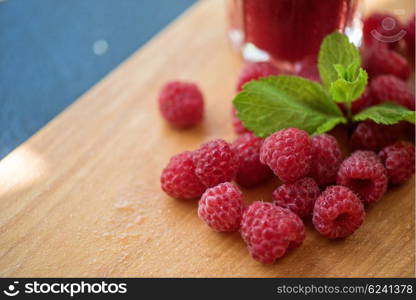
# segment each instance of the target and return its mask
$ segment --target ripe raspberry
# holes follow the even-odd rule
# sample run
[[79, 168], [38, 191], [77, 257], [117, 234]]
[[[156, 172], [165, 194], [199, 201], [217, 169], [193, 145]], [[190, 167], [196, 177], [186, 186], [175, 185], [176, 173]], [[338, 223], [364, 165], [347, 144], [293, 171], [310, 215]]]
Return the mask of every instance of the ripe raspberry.
[[309, 174], [312, 178], [314, 178], [318, 185], [322, 186], [334, 183], [336, 179], [336, 177], [339, 167], [342, 162], [342, 154], [337, 141], [333, 136], [326, 134], [322, 134], [311, 137], [312, 145], [313, 156], [311, 166], [311, 170]]
[[376, 152], [372, 151], [367, 151], [357, 150], [350, 155], [351, 158], [352, 154], [355, 154], [353, 155], [359, 158], [362, 158], [371, 162], [376, 163], [381, 163], [381, 161]]
[[371, 81], [370, 86], [371, 92], [375, 99], [379, 102], [391, 101], [408, 108], [414, 111], [415, 107], [415, 101], [414, 96], [409, 89], [406, 83], [400, 79], [392, 75], [382, 75], [377, 77]]
[[404, 29], [406, 30], [406, 34], [404, 37], [408, 51], [409, 54], [414, 57], [415, 55], [415, 13], [409, 20]]
[[289, 209], [300, 217], [303, 218], [308, 216], [312, 214], [314, 204], [316, 200], [320, 194], [320, 190], [316, 182], [312, 178], [306, 177], [299, 180], [293, 183], [287, 183], [282, 185], [275, 189], [272, 195], [274, 204], [285, 208]]
[[386, 44], [382, 43], [378, 43], [369, 48], [364, 56], [364, 67], [368, 73], [370, 78], [374, 78], [380, 75], [387, 74], [394, 75], [403, 80], [407, 80], [411, 73], [411, 69], [409, 64], [407, 60], [401, 55], [394, 50], [390, 50]]
[[363, 35], [364, 41], [366, 45], [372, 45], [376, 43], [386, 43], [392, 49], [397, 47], [398, 41], [393, 37], [400, 35], [400, 31], [402, 30], [402, 26], [399, 21], [394, 15], [378, 13], [374, 13], [368, 17], [364, 19], [363, 30]]
[[238, 168], [238, 158], [228, 143], [221, 139], [217, 139], [208, 142], [202, 145], [199, 149], [194, 152], [193, 159], [196, 168], [195, 173], [203, 184], [208, 187], [212, 187], [220, 183], [232, 180], [236, 173]]
[[246, 65], [240, 75], [238, 80], [237, 87], [236, 86], [237, 91], [241, 91], [243, 87], [244, 84], [252, 80], [256, 80], [260, 78], [269, 76], [274, 75], [279, 75], [280, 73], [278, 69], [269, 63], [265, 62], [258, 62], [256, 63], [251, 63]]
[[378, 151], [382, 148], [391, 143], [395, 140], [397, 136], [397, 132], [396, 127], [378, 124], [374, 122], [370, 121], [365, 121], [358, 124], [353, 133], [350, 140], [350, 144], [353, 149], [368, 150]]
[[207, 189], [200, 199], [198, 207], [198, 216], [213, 229], [220, 232], [224, 232], [235, 231], [239, 229], [242, 217], [245, 207], [245, 205], [242, 192], [233, 183], [225, 182], [227, 183], [222, 183], [214, 187]]
[[253, 258], [263, 263], [270, 264], [274, 263], [276, 259], [281, 257], [289, 250], [299, 247], [302, 243], [305, 237], [304, 225], [301, 219], [294, 213], [287, 209], [268, 203], [257, 201], [251, 204], [244, 212], [241, 227], [241, 234], [244, 240], [248, 244], [248, 249]]
[[204, 106], [203, 95], [195, 84], [186, 82], [172, 81], [164, 85], [160, 93], [158, 101], [159, 101], [159, 109], [163, 117], [172, 125], [178, 128], [183, 128], [181, 129], [192, 127], [202, 120]]
[[388, 181], [386, 173], [386, 170], [375, 153], [371, 151], [358, 151], [360, 150], [354, 152], [351, 156], [344, 160], [340, 167], [337, 177], [337, 184], [349, 187], [353, 191], [358, 195], [365, 204], [376, 202], [383, 196], [386, 191]]
[[405, 142], [398, 142], [386, 147], [381, 151], [380, 150], [379, 156], [385, 167], [387, 171], [387, 175], [390, 183], [397, 184], [402, 184], [408, 180], [415, 172], [415, 147], [411, 143]]
[[242, 122], [238, 117], [236, 113], [236, 110], [234, 106], [232, 108], [231, 114], [232, 112], [232, 122], [234, 129], [234, 131], [238, 134], [242, 134], [250, 132], [251, 131], [246, 128], [245, 128]]
[[331, 239], [340, 238], [344, 238], [350, 235], [358, 229], [364, 221], [365, 213], [363, 205], [359, 198], [349, 189], [343, 186], [329, 186], [318, 198], [315, 203], [312, 221], [317, 231], [322, 235]]
[[371, 95], [371, 90], [367, 87], [363, 93], [358, 99], [353, 102], [352, 103], [352, 113], [355, 114], [362, 110], [371, 106], [377, 104], [372, 94]]
[[305, 176], [309, 173], [312, 159], [312, 143], [308, 135], [305, 131], [294, 128], [288, 128], [277, 132], [266, 138], [261, 148], [260, 155], [260, 160], [263, 164], [267, 164], [280, 179], [284, 182], [293, 182]]
[[197, 177], [195, 173], [195, 167], [192, 158], [192, 152], [186, 151], [172, 157], [168, 164], [162, 172], [160, 180], [162, 190], [172, 197], [176, 198], [189, 199], [198, 197], [202, 195], [206, 188]]
[[249, 188], [256, 186], [262, 183], [272, 176], [273, 174], [269, 167], [261, 163], [259, 158], [260, 154], [260, 149], [263, 143], [263, 139], [258, 137], [251, 133], [245, 133], [238, 138], [232, 145], [232, 148], [238, 157], [239, 165], [237, 173], [235, 179], [238, 184], [244, 187]]

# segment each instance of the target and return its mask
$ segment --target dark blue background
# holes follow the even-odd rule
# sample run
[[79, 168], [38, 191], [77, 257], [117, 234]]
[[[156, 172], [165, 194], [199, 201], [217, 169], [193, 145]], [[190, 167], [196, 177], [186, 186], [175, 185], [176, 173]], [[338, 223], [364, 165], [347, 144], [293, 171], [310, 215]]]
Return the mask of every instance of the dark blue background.
[[[28, 138], [136, 50], [194, 2], [194, 0], [19, 0], [0, 0], [0, 159]], [[108, 44], [108, 51], [102, 55], [94, 54], [93, 45], [97, 40], [105, 40]]]

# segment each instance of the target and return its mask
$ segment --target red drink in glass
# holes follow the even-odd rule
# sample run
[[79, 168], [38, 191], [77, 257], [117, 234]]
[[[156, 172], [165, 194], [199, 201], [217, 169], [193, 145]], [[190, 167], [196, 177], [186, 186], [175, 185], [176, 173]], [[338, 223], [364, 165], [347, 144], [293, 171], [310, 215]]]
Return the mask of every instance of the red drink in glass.
[[[285, 68], [293, 69], [297, 63], [315, 61], [322, 41], [325, 36], [335, 31], [345, 32], [357, 44], [361, 38], [361, 29], [359, 25], [359, 20], [357, 13], [358, 0], [230, 0], [229, 10], [235, 10], [230, 12], [231, 27], [230, 38], [240, 37], [240, 41], [233, 40], [240, 44], [245, 59], [256, 61], [263, 60], [269, 60]], [[241, 36], [237, 35], [238, 30]]]

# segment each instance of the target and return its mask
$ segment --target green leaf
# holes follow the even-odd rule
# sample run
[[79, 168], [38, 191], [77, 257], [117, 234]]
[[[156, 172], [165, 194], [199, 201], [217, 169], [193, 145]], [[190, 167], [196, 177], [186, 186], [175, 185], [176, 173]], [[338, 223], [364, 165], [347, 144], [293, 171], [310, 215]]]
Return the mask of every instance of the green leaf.
[[331, 85], [331, 83], [339, 79], [338, 73], [334, 66], [335, 65], [340, 65], [346, 68], [353, 64], [359, 66], [361, 65], [361, 61], [359, 51], [353, 44], [349, 42], [348, 38], [344, 35], [337, 32], [335, 32], [327, 36], [326, 36], [321, 45], [318, 60], [318, 67], [321, 79], [324, 85], [329, 89]]
[[370, 107], [364, 110], [353, 116], [353, 121], [363, 121], [369, 119], [377, 123], [381, 124], [390, 125], [395, 124], [401, 121], [406, 121], [415, 124], [415, 112], [397, 104], [389, 102], [384, 103]]
[[233, 103], [237, 110], [237, 115], [242, 121], [245, 127], [251, 130], [258, 136], [265, 137], [281, 129], [292, 127], [302, 129], [311, 134], [322, 133], [328, 131], [338, 124], [343, 123], [347, 121], [338, 107], [331, 99], [323, 87], [318, 83], [294, 76], [271, 76], [257, 80], [251, 81], [244, 86], [243, 90], [234, 98]]
[[360, 65], [353, 63], [346, 67], [339, 64], [333, 65], [338, 74], [339, 78], [335, 81], [331, 83], [329, 91], [333, 99], [337, 102], [349, 103], [359, 98], [364, 91], [367, 84], [368, 78], [367, 72], [358, 66]]

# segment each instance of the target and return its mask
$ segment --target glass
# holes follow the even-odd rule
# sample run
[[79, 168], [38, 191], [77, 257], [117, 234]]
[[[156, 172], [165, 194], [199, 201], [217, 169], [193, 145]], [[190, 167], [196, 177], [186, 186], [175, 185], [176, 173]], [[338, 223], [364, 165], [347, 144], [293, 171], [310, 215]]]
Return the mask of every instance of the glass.
[[338, 30], [347, 34], [350, 40], [358, 46], [361, 42], [362, 32], [360, 17], [359, 0], [228, 0], [228, 15], [229, 23], [228, 34], [233, 46], [241, 52], [244, 58], [249, 61], [270, 61], [279, 67], [291, 71], [296, 70], [297, 66], [305, 62], [316, 62], [317, 55], [323, 38], [328, 34]]

